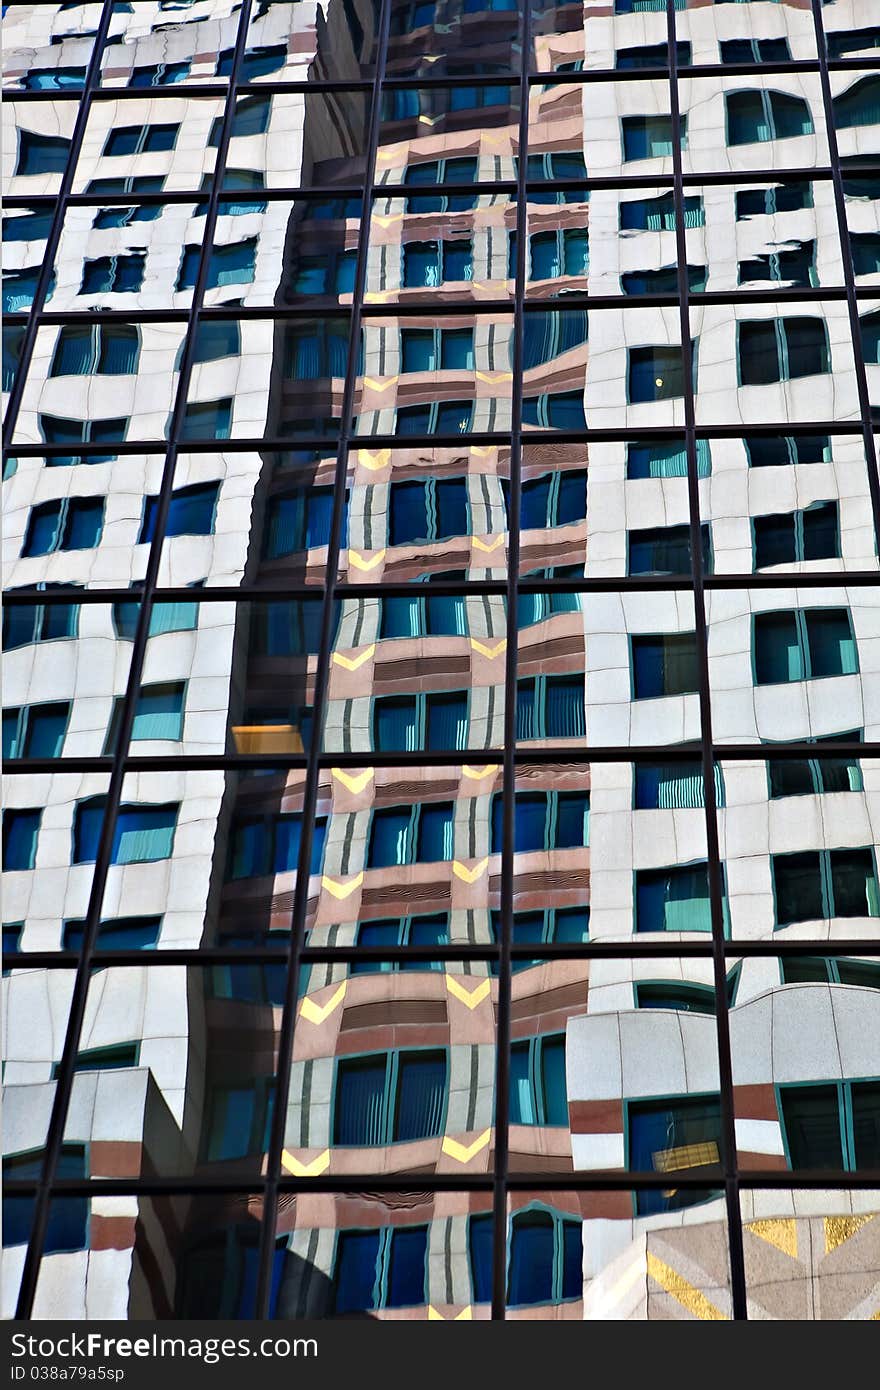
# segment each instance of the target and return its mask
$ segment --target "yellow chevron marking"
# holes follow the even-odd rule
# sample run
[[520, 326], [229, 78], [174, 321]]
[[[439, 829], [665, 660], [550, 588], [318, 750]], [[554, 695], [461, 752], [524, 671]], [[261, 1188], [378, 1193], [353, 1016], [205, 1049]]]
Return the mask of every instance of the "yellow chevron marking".
[[483, 541], [478, 537], [473, 537], [473, 548], [486, 553], [492, 553], [504, 544], [505, 538], [504, 533], [498, 535], [490, 542]]
[[473, 868], [469, 868], [455, 859], [453, 862], [453, 874], [466, 883], [472, 884], [480, 878], [487, 868], [488, 862], [488, 856], [479, 861]]
[[869, 1222], [874, 1219], [875, 1212], [863, 1215], [828, 1217], [824, 1218], [825, 1255], [827, 1255], [851, 1238], [856, 1232]]
[[481, 781], [491, 775], [495, 774], [499, 769], [500, 765], [486, 765], [479, 768], [465, 764], [462, 769], [464, 777], [470, 780]]
[[425, 124], [429, 126], [435, 125], [442, 117], [442, 112], [441, 114], [433, 117], [425, 115], [424, 114], [419, 116], [419, 123]]
[[391, 377], [381, 380], [368, 376], [363, 376], [363, 383], [373, 391], [377, 393], [383, 393], [399, 381], [399, 375], [393, 375]]
[[458, 1313], [451, 1319], [447, 1319], [431, 1305], [428, 1306], [428, 1320], [472, 1320], [473, 1315], [471, 1305], [467, 1306]]
[[[378, 567], [386, 555], [386, 548], [374, 553], [369, 559], [353, 550], [349, 550], [348, 555], [350, 566], [362, 572], [369, 572]], [[341, 661], [339, 664], [346, 665], [345, 661]]]
[[361, 792], [372, 778], [374, 773], [372, 768], [368, 768], [356, 774], [351, 774], [340, 768], [331, 768], [331, 775], [340, 782], [352, 792], [356, 794]]
[[491, 455], [495, 452], [496, 446], [471, 446], [470, 452], [476, 456], [481, 457], [487, 457]]
[[483, 139], [487, 145], [500, 147], [509, 145], [509, 136], [484, 132]]
[[484, 372], [478, 369], [475, 374], [478, 380], [494, 384], [499, 384], [511, 380], [512, 376], [512, 372]]
[[389, 448], [373, 451], [362, 449], [357, 451], [357, 461], [359, 465], [364, 467], [371, 471], [378, 471], [388, 465], [391, 460], [391, 452]]
[[370, 303], [384, 303], [388, 301], [391, 296], [391, 291], [386, 291], [382, 292], [376, 291], [366, 291], [364, 295], [364, 301]]
[[765, 1219], [747, 1223], [746, 1228], [750, 1233], [771, 1245], [793, 1259], [797, 1259], [798, 1253], [797, 1228], [795, 1220], [791, 1218], [779, 1219]]
[[282, 1152], [282, 1165], [288, 1172], [298, 1177], [317, 1177], [323, 1174], [328, 1168], [330, 1164], [330, 1150], [326, 1149], [309, 1163], [303, 1163], [288, 1152], [285, 1148]]
[[399, 213], [383, 215], [373, 213], [372, 220], [377, 223], [380, 227], [384, 229], [397, 222], [403, 220], [403, 213]]
[[472, 637], [470, 640], [470, 644], [473, 650], [485, 656], [490, 660], [494, 660], [507, 646], [507, 639], [503, 638], [497, 643], [495, 647], [491, 648]]
[[334, 1011], [338, 1007], [346, 993], [347, 981], [343, 981], [330, 998], [322, 1007], [307, 997], [303, 999], [300, 1010], [301, 1017], [314, 1024], [318, 1025], [325, 1021]]
[[647, 1258], [647, 1273], [652, 1278], [696, 1318], [702, 1320], [728, 1320], [726, 1316], [700, 1291], [669, 1266], [648, 1251]]
[[349, 658], [338, 652], [333, 653], [333, 662], [347, 670], [356, 671], [362, 666], [374, 655], [377, 644], [373, 643], [355, 657]]
[[488, 978], [484, 979], [474, 990], [469, 991], [451, 975], [446, 973], [446, 984], [448, 992], [472, 1011], [489, 995], [491, 986]]
[[364, 875], [362, 870], [348, 883], [344, 884], [326, 876], [322, 876], [321, 883], [322, 888], [329, 892], [336, 900], [345, 901], [363, 882]]
[[487, 1128], [471, 1145], [464, 1145], [449, 1137], [444, 1137], [442, 1144], [442, 1152], [460, 1163], [464, 1164], [469, 1162], [488, 1145], [491, 1135], [491, 1128]]

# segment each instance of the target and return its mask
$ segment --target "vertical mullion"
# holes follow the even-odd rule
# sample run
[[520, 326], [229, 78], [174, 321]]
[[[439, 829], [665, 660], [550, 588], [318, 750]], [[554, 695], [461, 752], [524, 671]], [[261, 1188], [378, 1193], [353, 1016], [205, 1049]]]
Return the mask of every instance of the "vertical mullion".
[[[66, 214], [67, 200], [70, 193], [91, 110], [93, 93], [99, 85], [101, 61], [113, 12], [112, 0], [104, 0], [91, 57], [86, 72], [66, 164], [55, 203], [53, 217], [25, 331], [3, 425], [3, 445], [11, 445], [14, 435], [23, 394], [43, 310]], [[73, 105], [63, 99], [63, 105]]]
[[390, 0], [381, 0], [376, 40], [375, 72], [373, 79], [355, 280], [349, 326], [349, 343], [339, 433], [320, 637], [316, 662], [311, 744], [307, 751], [298, 864], [291, 918], [288, 972], [277, 1053], [276, 1082], [278, 1098], [267, 1155], [254, 1318], [269, 1318], [275, 1246], [279, 1180], [284, 1146], [287, 1103], [292, 1063], [300, 967], [307, 912], [313, 833], [320, 774], [320, 754], [329, 683], [333, 615], [351, 444], [355, 441], [352, 426], [355, 385], [359, 364], [359, 338], [367, 272], [371, 209], [381, 114], [381, 93], [390, 22]]
[[855, 285], [855, 277], [834, 114], [824, 29], [821, 13], [821, 0], [811, 0], [819, 61], [819, 75], [822, 92], [833, 188], [849, 317], [865, 454], [865, 464], [874, 522], [875, 548], [880, 549], [880, 477], [877, 470], [877, 459], [872, 424], [872, 416]]
[[[49, 1121], [40, 1186], [35, 1203], [30, 1240], [22, 1274], [16, 1317], [21, 1319], [30, 1317], [48, 1219], [51, 1190], [61, 1152], [80, 1030], [83, 1021], [91, 971], [91, 960], [99, 925], [106, 881], [111, 862], [118, 810], [122, 796], [128, 747], [135, 713], [148, 636], [153, 594], [157, 584], [166, 515], [169, 507], [177, 455], [177, 439], [185, 411], [197, 329], [199, 307], [203, 293], [217, 213], [217, 197], [234, 111], [234, 84], [246, 37], [252, 0], [242, 0], [233, 66], [206, 220], [200, 267], [194, 290], [192, 315], [188, 323], [166, 455], [125, 692], [121, 702], [113, 766], [110, 774], [68, 1020]], [[99, 71], [94, 60], [88, 74], [93, 80]]]
[[525, 283], [527, 256], [527, 184], [531, 18], [530, 5], [521, 5], [518, 151], [516, 204], [516, 268], [514, 298], [507, 565], [504, 736], [502, 795], [502, 856], [500, 894], [498, 980], [496, 1027], [495, 1141], [494, 1158], [491, 1320], [506, 1319], [510, 1074], [511, 1006], [515, 820], [517, 649], [517, 602], [520, 543], [521, 478], [521, 423], [523, 388], [523, 342]]
[[733, 1317], [739, 1320], [748, 1317], [737, 1160], [729, 1017], [726, 980], [724, 901], [725, 884], [720, 859], [711, 714], [707, 627], [701, 535], [698, 468], [695, 426], [695, 396], [687, 266], [687, 245], [684, 222], [684, 197], [674, 0], [666, 0], [671, 121], [678, 292], [684, 398], [689, 520], [699, 691], [702, 769], [715, 993], [724, 1179], [727, 1216]]

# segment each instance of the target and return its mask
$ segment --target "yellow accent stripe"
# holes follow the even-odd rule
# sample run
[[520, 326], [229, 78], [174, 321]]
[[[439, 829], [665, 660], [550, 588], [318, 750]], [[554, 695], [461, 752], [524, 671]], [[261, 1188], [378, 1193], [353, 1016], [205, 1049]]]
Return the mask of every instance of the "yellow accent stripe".
[[700, 1320], [728, 1320], [726, 1316], [698, 1289], [687, 1281], [676, 1271], [648, 1251], [647, 1256], [647, 1273], [652, 1278], [696, 1318]]

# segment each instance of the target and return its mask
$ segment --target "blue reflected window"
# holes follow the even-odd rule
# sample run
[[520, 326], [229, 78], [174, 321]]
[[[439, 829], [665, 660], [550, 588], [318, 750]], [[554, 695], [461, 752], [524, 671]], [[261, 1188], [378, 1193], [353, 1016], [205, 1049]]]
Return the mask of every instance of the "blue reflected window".
[[670, 1175], [670, 1188], [641, 1189], [635, 1193], [636, 1213], [641, 1216], [667, 1211], [675, 1211], [704, 1202], [718, 1193], [697, 1189], [675, 1189], [674, 1172], [709, 1166], [716, 1177], [720, 1161], [721, 1127], [720, 1098], [715, 1095], [659, 1101], [631, 1101], [627, 1104], [628, 1138], [628, 1167], [630, 1171], [659, 1172]]
[[428, 804], [419, 803], [410, 807], [382, 808], [374, 812], [370, 834], [368, 864], [369, 868], [401, 866], [419, 862], [447, 861], [453, 858], [454, 807], [452, 803]]
[[[171, 537], [186, 535], [208, 535], [213, 534], [220, 483], [206, 483], [193, 485], [179, 489], [172, 493], [165, 524], [165, 537]], [[159, 502], [159, 496], [145, 496], [142, 524], [137, 543], [149, 543], [155, 535], [155, 525]]]
[[[179, 809], [178, 802], [164, 805], [149, 805], [123, 804], [119, 809], [115, 826], [111, 854], [111, 864], [150, 862], [171, 857]], [[95, 862], [105, 807], [105, 798], [101, 796], [77, 803], [74, 817], [72, 862], [76, 864]]]
[[99, 544], [103, 527], [105, 498], [65, 498], [32, 507], [21, 555], [32, 556], [48, 554], [58, 550], [65, 551], [93, 548]]
[[23, 810], [8, 808], [3, 811], [2, 825], [3, 831], [3, 855], [4, 869], [8, 871], [27, 870], [34, 868], [38, 833], [40, 829], [42, 810], [38, 809]]

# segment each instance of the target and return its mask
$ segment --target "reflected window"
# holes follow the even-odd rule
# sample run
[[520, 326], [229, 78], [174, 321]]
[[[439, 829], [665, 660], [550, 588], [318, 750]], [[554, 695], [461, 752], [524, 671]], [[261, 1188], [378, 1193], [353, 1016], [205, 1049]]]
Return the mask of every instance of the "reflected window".
[[37, 843], [42, 814], [40, 809], [16, 809], [8, 808], [3, 811], [2, 821], [3, 839], [3, 865], [5, 871], [29, 870], [34, 868]]
[[[705, 795], [701, 760], [697, 758], [676, 763], [648, 762], [636, 764], [634, 772], [634, 809], [686, 809], [699, 808], [705, 806]], [[714, 776], [716, 806], [725, 805], [723, 778], [720, 767], [716, 763]]]
[[858, 654], [849, 611], [843, 608], [785, 610], [754, 615], [753, 624], [753, 645], [755, 680], [757, 685], [781, 683], [858, 673]]
[[270, 1077], [259, 1077], [235, 1082], [221, 1081], [209, 1086], [204, 1144], [204, 1158], [206, 1162], [230, 1162], [266, 1153], [269, 1145], [274, 1095], [274, 1079]]
[[880, 75], [874, 74], [860, 78], [846, 91], [832, 100], [835, 123], [839, 129], [850, 128], [880, 124]]
[[[671, 156], [673, 152], [673, 127], [671, 115], [627, 116], [621, 119], [624, 161]], [[679, 119], [679, 147], [683, 150], [687, 148], [687, 118], [683, 114]]]
[[[383, 919], [363, 922], [358, 927], [357, 946], [392, 949], [402, 946], [417, 946], [421, 947], [444, 946], [449, 943], [449, 922], [447, 913]], [[439, 971], [446, 968], [442, 962], [421, 959], [406, 961], [371, 960], [353, 961], [349, 967], [351, 974], [386, 973], [400, 970]]]
[[[44, 1255], [88, 1249], [90, 1199], [86, 1196], [56, 1196], [49, 1202], [49, 1213], [43, 1248]], [[34, 1198], [30, 1196], [4, 1195], [3, 1200], [3, 1247], [22, 1246], [28, 1243], [33, 1215]], [[21, 1180], [40, 1181], [45, 1153], [40, 1149], [25, 1154], [11, 1155], [3, 1159], [3, 1180]], [[85, 1145], [65, 1143], [61, 1149], [55, 1175], [62, 1179], [84, 1179], [88, 1176]]]
[[[229, 138], [245, 137], [263, 133], [267, 130], [272, 101], [271, 93], [240, 96], [236, 102]], [[213, 122], [208, 142], [208, 148], [215, 148], [219, 146], [223, 120], [223, 116], [217, 116]]]
[[343, 1230], [338, 1233], [333, 1274], [334, 1311], [339, 1314], [397, 1307], [420, 1306], [427, 1302], [428, 1225], [387, 1227], [369, 1230]]
[[116, 293], [137, 291], [142, 288], [146, 261], [146, 252], [142, 250], [134, 250], [119, 255], [102, 257], [84, 262], [80, 294]]
[[522, 403], [522, 424], [527, 427], [557, 429], [569, 431], [585, 430], [587, 426], [582, 389], [569, 392], [555, 393], [542, 393], [537, 396], [526, 396]]
[[[170, 497], [163, 535], [167, 538], [186, 535], [213, 535], [220, 486], [218, 482], [197, 484], [175, 490]], [[144, 497], [142, 522], [137, 543], [150, 543], [154, 538], [160, 498], [157, 494]]]
[[738, 283], [742, 285], [753, 281], [788, 282], [797, 287], [814, 287], [818, 285], [818, 276], [816, 266], [816, 242], [812, 240], [804, 242], [796, 241], [790, 248], [773, 251], [738, 263]]
[[[297, 872], [302, 831], [302, 814], [297, 812], [272, 815], [237, 818], [233, 823], [230, 840], [230, 865], [228, 877], [233, 880]], [[320, 874], [323, 861], [327, 824], [327, 817], [317, 817], [313, 824], [310, 867], [310, 875]]]
[[850, 236], [850, 245], [853, 261], [854, 274], [857, 276], [880, 274], [880, 232], [853, 233]]
[[792, 181], [767, 187], [751, 187], [738, 191], [735, 196], [736, 220], [742, 220], [753, 216], [772, 215], [783, 212], [810, 208], [814, 206], [812, 181]]
[[[458, 184], [469, 185], [478, 182], [478, 159], [473, 157], [455, 157], [422, 162], [408, 165], [404, 175], [404, 182], [409, 186], [454, 185]], [[409, 195], [406, 201], [406, 213], [425, 213], [469, 210], [476, 205], [476, 194], [467, 192], [452, 194], [431, 194]]]
[[803, 98], [778, 91], [752, 90], [725, 94], [728, 145], [733, 146], [752, 143], [762, 143], [778, 139], [787, 139], [815, 133], [809, 105]]
[[63, 174], [67, 166], [71, 144], [70, 140], [59, 136], [42, 135], [35, 132], [22, 129], [19, 133], [18, 157], [15, 169], [15, 175], [29, 175]]
[[585, 723], [585, 677], [582, 673], [569, 676], [539, 676], [519, 680], [517, 684], [517, 741], [548, 738], [584, 738], [586, 734]]
[[[622, 231], [651, 231], [674, 230], [676, 225], [675, 202], [672, 192], [647, 199], [623, 200], [620, 204], [619, 224]], [[705, 226], [705, 213], [701, 195], [690, 195], [683, 198], [684, 225], [687, 229]]]
[[[536, 1207], [514, 1214], [510, 1220], [507, 1273], [507, 1301], [510, 1306], [531, 1306], [580, 1299], [583, 1295], [583, 1229], [581, 1218], [542, 1207]], [[473, 1303], [488, 1303], [492, 1301], [493, 1267], [492, 1253], [494, 1216], [490, 1213], [470, 1217], [468, 1223], [468, 1243]]]
[[777, 63], [791, 61], [792, 57], [787, 38], [783, 37], [777, 38], [753, 38], [722, 40], [719, 44], [720, 57], [722, 64]]
[[[684, 442], [644, 441], [627, 443], [627, 479], [687, 477], [687, 454]], [[711, 473], [710, 441], [699, 438], [696, 442], [697, 468], [697, 477], [708, 477]]]
[[94, 548], [99, 544], [103, 528], [105, 498], [60, 498], [32, 508], [21, 553], [28, 557], [51, 554], [56, 551], [69, 551]]
[[[545, 792], [516, 792], [514, 814], [514, 852], [519, 853], [589, 847], [590, 801], [589, 792]], [[501, 853], [503, 844], [503, 795], [497, 792], [492, 801], [492, 826], [491, 853]]]
[[[547, 280], [567, 276], [586, 276], [589, 270], [589, 242], [587, 229], [567, 228], [554, 231], [536, 232], [529, 236], [528, 245], [527, 277], [530, 282]], [[516, 258], [516, 236], [512, 232], [510, 244], [510, 278], [515, 274]]]
[[[184, 681], [158, 683], [142, 686], [138, 696], [131, 733], [131, 742], [158, 739], [179, 742], [183, 736], [184, 707], [186, 688]], [[122, 696], [115, 700], [104, 751], [109, 754], [116, 750], [123, 703]]]
[[510, 1123], [522, 1125], [567, 1126], [569, 1119], [565, 1073], [565, 1033], [541, 1035], [530, 1039], [520, 1039], [511, 1044], [510, 1067]]
[[187, 402], [180, 437], [184, 441], [212, 438], [221, 439], [230, 437], [233, 397], [229, 397], [207, 402]]
[[115, 157], [128, 156], [144, 153], [153, 153], [174, 150], [179, 129], [178, 124], [164, 123], [160, 124], [122, 127], [109, 132], [102, 151], [102, 157]]
[[50, 371], [50, 376], [89, 375], [97, 374], [120, 375], [132, 375], [138, 371], [140, 351], [140, 333], [137, 326], [128, 324], [107, 323], [91, 325], [68, 324], [60, 329]]
[[588, 319], [586, 311], [555, 311], [526, 313], [523, 331], [523, 367], [525, 371], [541, 366], [588, 341]]
[[[547, 943], [577, 945], [586, 943], [589, 939], [590, 908], [586, 907], [548, 908], [513, 913], [512, 944], [516, 946]], [[512, 961], [512, 969], [514, 973], [544, 964], [544, 958], [533, 959], [514, 957]], [[491, 916], [493, 939], [497, 942], [501, 941], [502, 917], [501, 911], [493, 910]], [[491, 962], [490, 969], [492, 974], [497, 976], [499, 969], [497, 962]]]
[[875, 48], [880, 48], [880, 25], [866, 28], [854, 29], [833, 33], [826, 33], [826, 41], [829, 59], [834, 60], [845, 58], [857, 53]]
[[472, 327], [459, 329], [447, 328], [423, 329], [401, 329], [401, 370], [403, 374], [444, 370], [474, 370], [474, 331]]
[[654, 698], [695, 693], [699, 685], [696, 640], [695, 632], [651, 635], [636, 635], [631, 637], [632, 686], [634, 699]]
[[[379, 636], [382, 640], [405, 637], [442, 636], [466, 636], [468, 632], [467, 601], [463, 594], [433, 594], [387, 597], [380, 600], [381, 612]], [[437, 574], [431, 578], [460, 581], [465, 577], [462, 573]]]
[[[145, 194], [160, 192], [164, 187], [165, 175], [134, 175], [125, 177], [93, 179], [88, 183], [86, 191], [90, 196], [119, 195], [128, 193]], [[165, 208], [161, 202], [131, 207], [111, 207], [100, 209], [96, 212], [92, 225], [94, 229], [116, 229], [138, 222], [157, 220]]]
[[837, 917], [880, 917], [880, 901], [874, 852], [871, 847], [852, 849], [819, 850], [771, 855], [775, 908], [775, 924], [777, 928], [803, 921], [827, 920]]
[[738, 376], [740, 385], [767, 384], [831, 372], [831, 364], [827, 325], [823, 318], [791, 317], [785, 319], [743, 320], [738, 323]]
[[[628, 399], [631, 404], [656, 402], [678, 398], [684, 396], [684, 366], [681, 346], [673, 345], [631, 348], [628, 352]], [[696, 353], [691, 343], [693, 385], [696, 390]]]
[[402, 866], [415, 863], [450, 861], [453, 857], [454, 823], [454, 805], [450, 802], [433, 804], [417, 803], [411, 806], [382, 808], [373, 813], [369, 842], [368, 868], [380, 868]]
[[190, 72], [190, 61], [178, 61], [176, 62], [160, 63], [135, 67], [130, 76], [128, 86], [138, 88], [148, 88], [175, 84], [186, 80]]
[[[257, 237], [251, 237], [238, 242], [225, 245], [214, 245], [210, 253], [205, 288], [209, 290], [230, 285], [254, 283]], [[177, 291], [195, 288], [201, 256], [201, 243], [184, 245], [176, 286]]]
[[447, 1091], [447, 1055], [445, 1051], [420, 1049], [409, 1051], [396, 1050], [337, 1060], [334, 1111], [334, 1144], [347, 1147], [358, 1146], [377, 1147], [396, 1142], [411, 1142], [437, 1136], [443, 1132]]
[[[550, 617], [564, 613], [578, 612], [582, 610], [585, 597], [576, 593], [567, 593], [560, 591], [551, 591], [544, 593], [520, 592], [517, 601], [517, 624], [518, 630], [543, 622]], [[567, 577], [557, 571], [556, 577]], [[579, 577], [583, 577], [582, 570]]]
[[431, 478], [424, 481], [408, 480], [391, 484], [389, 492], [389, 544], [393, 546], [448, 540], [470, 534], [469, 508], [466, 477], [441, 479]]
[[[621, 284], [624, 294], [631, 296], [656, 295], [678, 295], [678, 271], [675, 265], [653, 270], [643, 270], [632, 272], [626, 272], [621, 275]], [[704, 291], [706, 283], [706, 266], [686, 265], [686, 278], [690, 292], [697, 293]]]
[[880, 1080], [780, 1086], [778, 1092], [786, 1155], [790, 1168], [842, 1169], [849, 1172], [880, 1165]]
[[[150, 862], [171, 858], [180, 807], [178, 802], [163, 805], [143, 804], [123, 804], [118, 809], [111, 850], [111, 865]], [[91, 863], [96, 861], [107, 798], [100, 796], [77, 802], [73, 825], [72, 864]]]
[[399, 407], [396, 411], [396, 434], [408, 436], [437, 435], [460, 435], [468, 433], [472, 428], [474, 401], [456, 401], [438, 401], [407, 407]]
[[[3, 650], [7, 651], [33, 643], [59, 639], [77, 638], [80, 606], [76, 604], [61, 604], [16, 606], [4, 605], [2, 618], [3, 634]], [[54, 586], [44, 585], [39, 587], [49, 588]]]
[[637, 870], [635, 877], [635, 929], [637, 933], [652, 932], [711, 932], [711, 917], [708, 866], [705, 861], [692, 864], [653, 869]]
[[[798, 795], [818, 795], [835, 792], [858, 792], [864, 789], [861, 767], [858, 758], [825, 756], [818, 755], [817, 749], [817, 756], [806, 760], [794, 759], [769, 759], [767, 766], [770, 798]], [[862, 730], [806, 740], [818, 744], [832, 744], [836, 741], [862, 742]]]
[[473, 242], [470, 237], [456, 240], [435, 239], [404, 244], [402, 251], [402, 285], [406, 288], [436, 287], [448, 281], [471, 281], [473, 277]]
[[[685, 525], [627, 531], [628, 553], [628, 571], [629, 575], [654, 574], [688, 574], [691, 568], [690, 527]], [[704, 571], [712, 571], [711, 543], [711, 528], [707, 523], [700, 527], [702, 547], [702, 562]]]
[[630, 1171], [660, 1172], [670, 1175], [670, 1189], [642, 1189], [634, 1193], [636, 1214], [640, 1216], [681, 1209], [704, 1202], [717, 1194], [695, 1189], [674, 1189], [674, 1173], [706, 1166], [717, 1169], [720, 1164], [721, 1128], [720, 1098], [717, 1094], [660, 1101], [629, 1101], [626, 1106], [628, 1126], [628, 1167]]
[[8, 708], [3, 711], [2, 722], [3, 735], [2, 746], [4, 759], [25, 757], [42, 758], [60, 757], [67, 730], [71, 706], [69, 701], [64, 702], [36, 704], [19, 708]]
[[754, 566], [756, 570], [768, 566], [840, 557], [840, 539], [838, 505], [836, 501], [814, 503], [804, 510], [753, 517], [754, 551]]
[[373, 708], [373, 747], [379, 752], [463, 750], [467, 748], [469, 723], [468, 691], [454, 692], [434, 692], [376, 698]]
[[828, 436], [764, 436], [745, 434], [743, 438], [749, 467], [754, 467], [827, 462], [831, 462], [831, 444]]
[[[315, 548], [320, 548], [329, 544], [333, 508], [333, 487], [316, 487], [270, 498], [265, 531], [265, 558], [273, 559]], [[343, 534], [342, 545], [347, 540]]]
[[786, 984], [797, 983], [836, 983], [864, 988], [880, 988], [880, 966], [878, 962], [839, 957], [821, 957], [789, 956], [780, 961], [782, 983]]
[[[152, 949], [158, 941], [162, 922], [162, 916], [131, 917], [105, 920], [100, 923], [94, 943], [94, 950], [141, 950]], [[70, 919], [64, 922], [62, 932], [62, 950], [81, 952], [85, 933], [85, 920]]]

